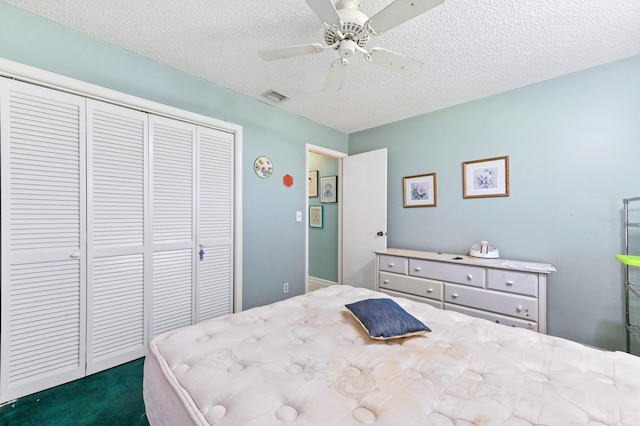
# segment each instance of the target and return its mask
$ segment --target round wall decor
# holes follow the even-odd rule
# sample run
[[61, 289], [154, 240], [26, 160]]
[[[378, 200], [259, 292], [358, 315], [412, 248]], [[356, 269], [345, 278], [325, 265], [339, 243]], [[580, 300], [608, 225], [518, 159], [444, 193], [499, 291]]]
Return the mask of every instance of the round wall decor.
[[255, 160], [254, 165], [254, 170], [257, 175], [261, 178], [265, 179], [270, 177], [273, 173], [273, 165], [271, 161], [268, 157], [264, 156], [260, 156]]

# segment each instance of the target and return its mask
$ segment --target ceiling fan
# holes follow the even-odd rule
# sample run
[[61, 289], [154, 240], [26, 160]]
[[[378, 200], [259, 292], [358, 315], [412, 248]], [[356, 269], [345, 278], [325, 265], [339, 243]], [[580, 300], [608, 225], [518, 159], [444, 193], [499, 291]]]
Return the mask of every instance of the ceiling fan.
[[340, 56], [332, 65], [323, 89], [326, 93], [340, 90], [345, 77], [348, 60], [358, 52], [362, 53], [367, 60], [375, 64], [405, 76], [411, 76], [422, 66], [422, 62], [379, 47], [364, 49], [371, 37], [379, 35], [441, 4], [445, 0], [396, 0], [370, 18], [359, 10], [358, 0], [339, 0], [336, 6], [330, 0], [306, 0], [306, 2], [323, 23], [325, 28], [324, 37], [325, 44], [317, 43], [298, 45], [277, 49], [258, 51], [259, 55], [266, 61], [270, 61], [317, 53], [330, 49], [336, 50]]

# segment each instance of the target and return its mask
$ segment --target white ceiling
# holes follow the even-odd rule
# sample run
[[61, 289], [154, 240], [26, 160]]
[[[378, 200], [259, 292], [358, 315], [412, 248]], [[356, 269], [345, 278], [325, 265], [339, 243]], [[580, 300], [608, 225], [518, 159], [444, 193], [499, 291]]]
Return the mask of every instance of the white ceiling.
[[[342, 91], [326, 94], [322, 90], [330, 66], [339, 57], [335, 51], [265, 63], [256, 51], [323, 41], [323, 25], [304, 0], [153, 0], [56, 0], [4, 0], [11, 4], [110, 43], [268, 103], [261, 95], [270, 88], [291, 98], [276, 106], [346, 133], [369, 128], [487, 96], [630, 56], [640, 54], [640, 0], [445, 0], [444, 4], [370, 41], [366, 48], [379, 46], [422, 61], [424, 65], [416, 75], [408, 78], [369, 63], [361, 55], [351, 60]], [[361, 10], [370, 17], [383, 8], [392, 0], [360, 0]]]

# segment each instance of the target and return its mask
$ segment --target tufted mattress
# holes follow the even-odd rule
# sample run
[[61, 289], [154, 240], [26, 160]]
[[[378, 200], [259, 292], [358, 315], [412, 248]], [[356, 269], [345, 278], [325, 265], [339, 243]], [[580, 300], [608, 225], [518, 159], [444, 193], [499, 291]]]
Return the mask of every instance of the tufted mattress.
[[399, 339], [380, 341], [369, 338], [343, 305], [360, 300], [389, 296], [365, 289], [346, 286], [334, 286], [273, 304], [206, 321], [160, 335], [152, 341], [145, 361], [144, 398], [150, 423], [154, 425], [260, 425], [491, 425], [640, 425], [640, 359], [626, 353], [602, 351], [563, 339], [505, 326], [401, 298], [392, 298], [433, 330], [430, 334]]

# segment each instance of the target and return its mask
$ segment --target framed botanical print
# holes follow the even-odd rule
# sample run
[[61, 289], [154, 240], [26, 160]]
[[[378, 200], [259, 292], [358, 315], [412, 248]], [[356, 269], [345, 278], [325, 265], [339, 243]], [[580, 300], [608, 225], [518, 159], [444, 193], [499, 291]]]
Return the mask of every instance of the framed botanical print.
[[404, 202], [403, 204], [405, 208], [422, 207], [437, 207], [437, 185], [436, 173], [431, 173], [429, 174], [417, 175], [405, 177], [403, 179], [403, 196]]
[[509, 195], [509, 157], [506, 156], [463, 162], [463, 198], [505, 197]]

